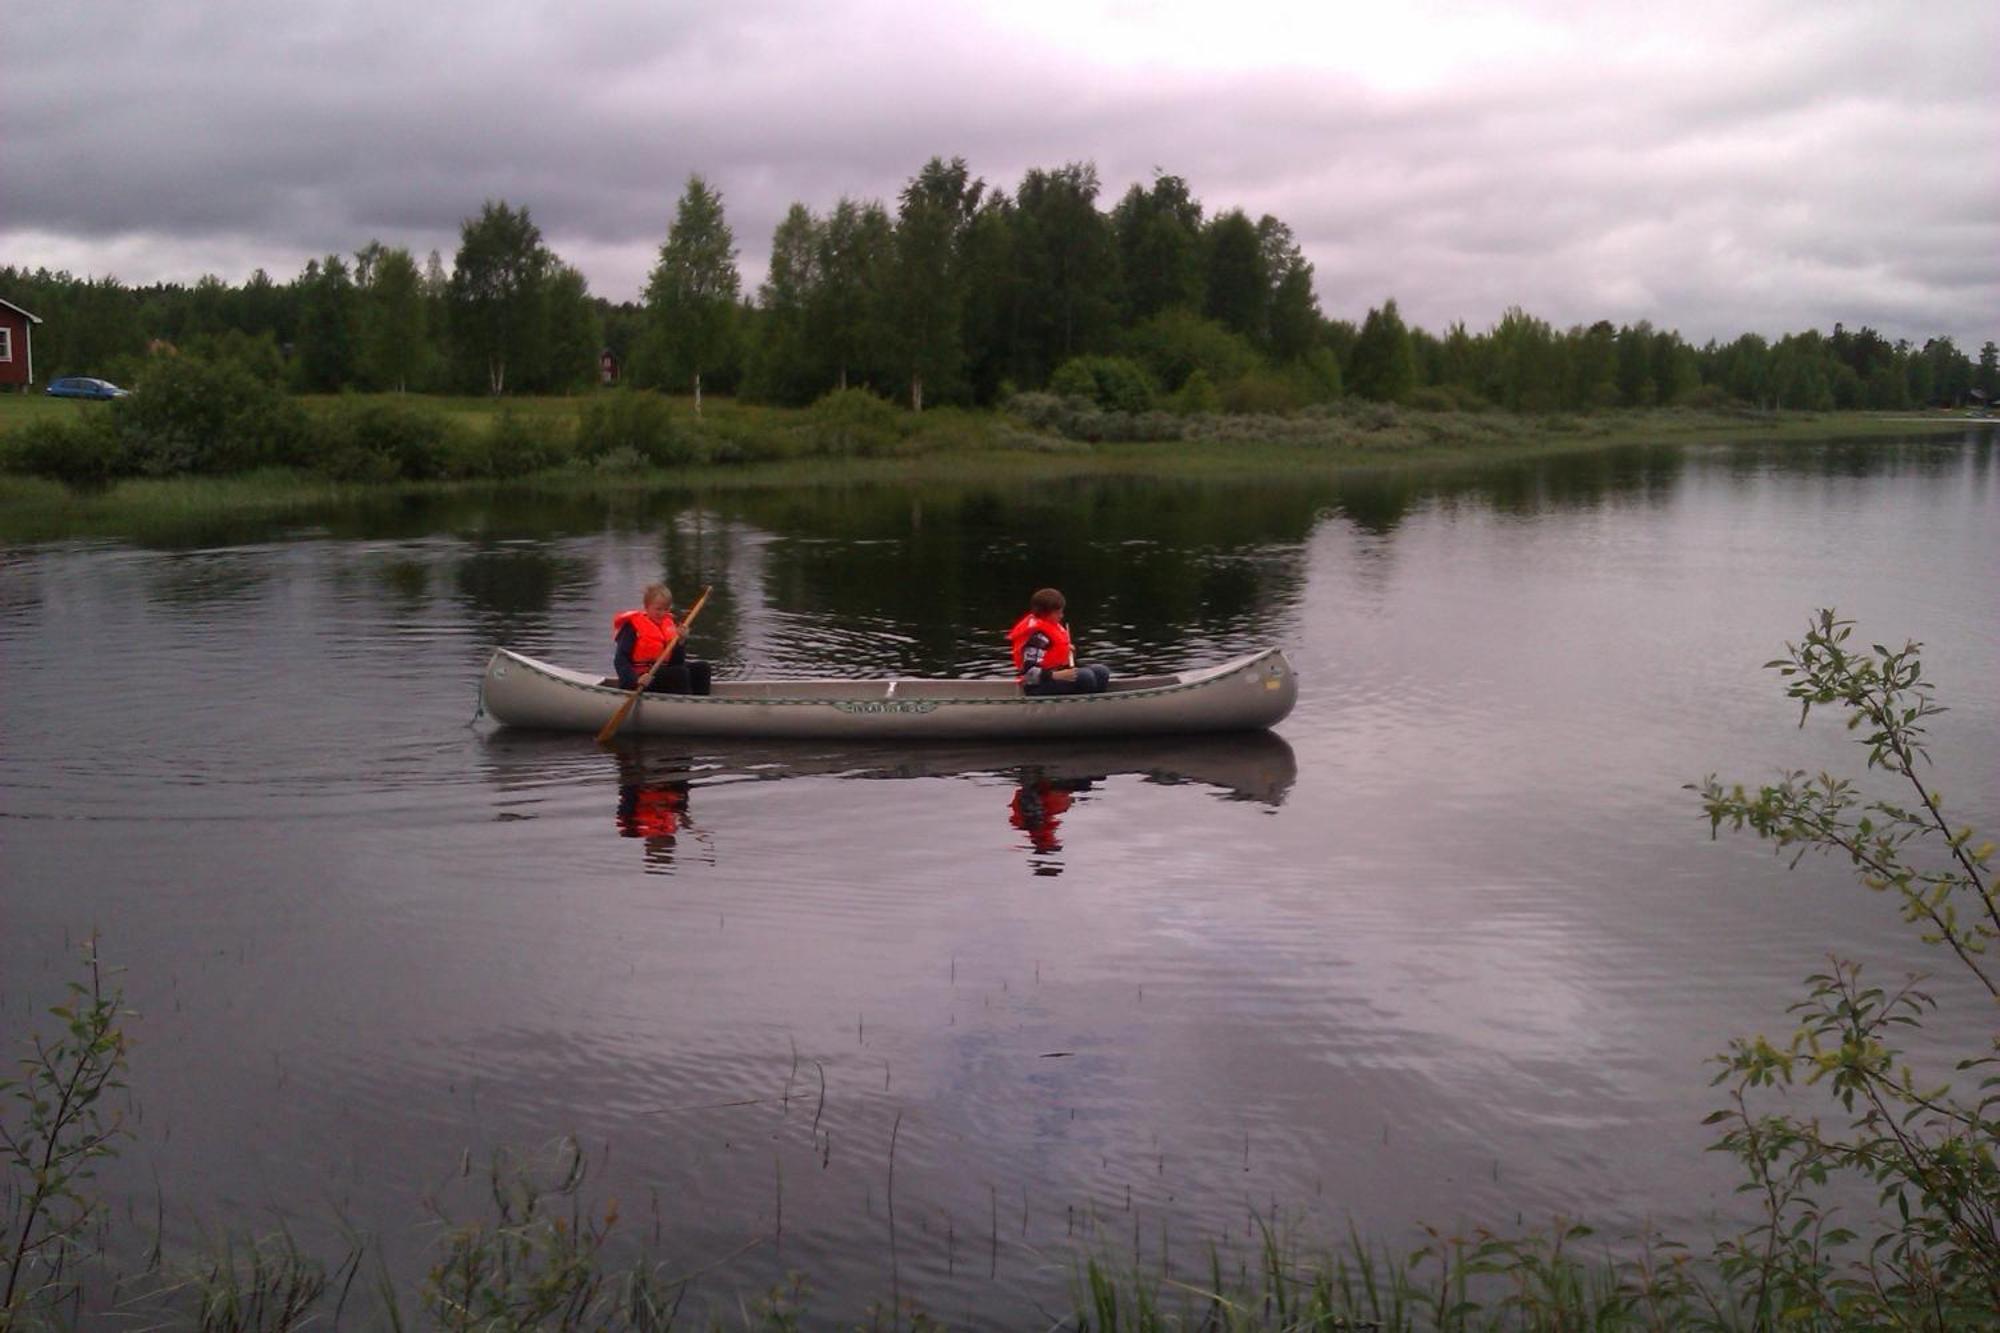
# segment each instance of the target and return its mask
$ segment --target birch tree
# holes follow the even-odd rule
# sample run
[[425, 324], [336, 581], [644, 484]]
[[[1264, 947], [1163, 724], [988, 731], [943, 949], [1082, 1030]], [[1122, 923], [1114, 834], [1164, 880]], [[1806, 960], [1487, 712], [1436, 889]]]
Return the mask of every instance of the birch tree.
[[696, 414], [701, 412], [703, 374], [725, 363], [729, 350], [740, 286], [733, 236], [726, 222], [721, 194], [710, 189], [700, 175], [692, 175], [678, 204], [676, 214], [646, 288], [646, 303], [655, 345], [667, 361], [670, 374], [691, 378]]
[[376, 385], [403, 393], [421, 365], [426, 342], [427, 311], [422, 277], [410, 252], [400, 247], [387, 248], [376, 245], [357, 256], [357, 270], [364, 270], [362, 356], [366, 376]]
[[540, 330], [544, 289], [553, 261], [525, 207], [514, 211], [503, 201], [487, 201], [477, 219], [466, 219], [461, 228], [461, 242], [450, 284], [451, 337], [464, 358], [482, 367], [490, 394], [504, 393], [509, 365], [528, 359]]
[[961, 235], [976, 212], [985, 190], [984, 181], [972, 179], [963, 158], [955, 158], [948, 164], [934, 156], [903, 190], [896, 234], [896, 269], [892, 304], [903, 369], [907, 372], [912, 410], [921, 413], [927, 382], [934, 387], [956, 382], [962, 370], [964, 355], [961, 321], [964, 302], [964, 283], [959, 251]]

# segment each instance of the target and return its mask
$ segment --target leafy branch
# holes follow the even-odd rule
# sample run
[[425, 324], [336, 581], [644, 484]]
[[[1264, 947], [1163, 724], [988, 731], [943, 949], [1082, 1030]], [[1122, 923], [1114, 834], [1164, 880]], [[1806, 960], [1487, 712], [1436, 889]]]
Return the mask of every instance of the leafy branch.
[[[1939, 1002], [1919, 975], [1892, 989], [1863, 984], [1861, 963], [1834, 957], [1830, 970], [1807, 978], [1807, 997], [1791, 1008], [1799, 1024], [1787, 1042], [1739, 1037], [1718, 1060], [1730, 1103], [1708, 1119], [1727, 1128], [1714, 1146], [1742, 1162], [1762, 1216], [1756, 1226], [1718, 1250], [1726, 1277], [1751, 1281], [1748, 1302], [1757, 1326], [1945, 1328], [1989, 1318], [2000, 1305], [2000, 1116], [2000, 1037], [1955, 1063], [1955, 1074], [1978, 1077], [1976, 1098], [1967, 1099], [1950, 1080], [1922, 1083], [1894, 1042], [1922, 1027]], [[2000, 996], [1988, 950], [2000, 929], [1990, 865], [1995, 846], [1947, 820], [1941, 795], [1928, 782], [1927, 720], [1943, 712], [1922, 672], [1920, 646], [1850, 648], [1853, 623], [1822, 609], [1786, 656], [1767, 665], [1786, 679], [1803, 727], [1815, 707], [1838, 708], [1867, 751], [1867, 767], [1908, 783], [1916, 804], [1864, 798], [1847, 779], [1794, 772], [1752, 794], [1709, 778], [1697, 788], [1713, 832], [1747, 827], [1798, 862], [1812, 850], [1846, 855], [1870, 890], [1894, 891], [1925, 944], [1944, 947], [1991, 1000]], [[1883, 1221], [1859, 1254], [1856, 1233], [1835, 1223], [1819, 1192], [1840, 1175], [1873, 1183]], [[1850, 1120], [1829, 1132], [1818, 1119], [1757, 1112], [1752, 1099], [1794, 1083], [1823, 1086]]]
[[85, 1190], [99, 1160], [115, 1154], [117, 1141], [126, 1134], [123, 1109], [106, 1113], [104, 1098], [125, 1087], [126, 1039], [120, 1027], [122, 992], [106, 992], [94, 934], [83, 949], [88, 980], [68, 982], [68, 1001], [48, 1011], [63, 1024], [53, 1041], [36, 1034], [31, 1040], [31, 1053], [20, 1060], [20, 1077], [0, 1081], [0, 1094], [13, 1103], [10, 1115], [0, 1115], [0, 1166], [6, 1176], [6, 1230], [0, 1233], [6, 1263], [4, 1289], [0, 1289], [0, 1328], [11, 1324], [29, 1304], [52, 1304], [70, 1289], [65, 1276], [78, 1241], [100, 1206]]

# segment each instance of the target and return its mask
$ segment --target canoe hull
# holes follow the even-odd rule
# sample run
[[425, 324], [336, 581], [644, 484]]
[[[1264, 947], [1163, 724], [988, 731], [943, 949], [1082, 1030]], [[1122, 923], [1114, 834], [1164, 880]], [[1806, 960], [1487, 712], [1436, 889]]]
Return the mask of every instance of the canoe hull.
[[[1212, 668], [1118, 682], [1105, 694], [1036, 698], [1024, 697], [1012, 682], [902, 679], [718, 682], [711, 696], [647, 694], [635, 708], [620, 734], [851, 740], [1008, 739], [1133, 736], [1248, 731], [1268, 728], [1284, 718], [1296, 702], [1296, 675], [1281, 650], [1269, 649]], [[484, 708], [496, 721], [515, 727], [595, 734], [629, 695], [595, 677], [543, 663], [505, 649], [496, 649], [487, 663], [481, 686]]]

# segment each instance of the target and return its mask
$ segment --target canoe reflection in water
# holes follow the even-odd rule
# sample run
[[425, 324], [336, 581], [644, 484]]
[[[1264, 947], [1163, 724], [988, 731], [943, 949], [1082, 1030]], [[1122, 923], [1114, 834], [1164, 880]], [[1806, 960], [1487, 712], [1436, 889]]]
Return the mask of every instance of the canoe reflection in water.
[[1061, 875], [1063, 848], [1077, 830], [1062, 826], [1080, 802], [1107, 799], [1109, 779], [1131, 775], [1150, 783], [1207, 787], [1220, 799], [1280, 806], [1297, 778], [1293, 750], [1282, 738], [1270, 732], [1116, 741], [859, 745], [811, 743], [754, 743], [692, 738], [670, 748], [658, 740], [622, 739], [612, 753], [574, 737], [497, 729], [483, 737], [484, 757], [508, 819], [533, 818], [538, 806], [560, 801], [604, 781], [607, 762], [615, 764], [617, 787], [615, 825], [619, 836], [643, 841], [648, 873], [670, 873], [693, 841], [704, 864], [716, 862], [716, 834], [705, 822], [698, 829], [690, 816], [696, 790], [730, 784], [812, 777], [878, 781], [961, 778], [1012, 783], [1005, 817], [1015, 846], [1026, 849], [1032, 874]]

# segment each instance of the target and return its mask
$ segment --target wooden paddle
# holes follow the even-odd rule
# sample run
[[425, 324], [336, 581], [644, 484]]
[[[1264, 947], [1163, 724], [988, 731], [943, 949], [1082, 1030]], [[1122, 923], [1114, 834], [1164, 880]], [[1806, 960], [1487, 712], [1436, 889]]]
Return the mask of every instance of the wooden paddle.
[[651, 667], [641, 676], [637, 685], [597, 735], [596, 739], [599, 744], [608, 744], [649, 687], [654, 675], [668, 660], [674, 646], [683, 638], [704, 606], [711, 592], [711, 586], [704, 586], [699, 597]]

